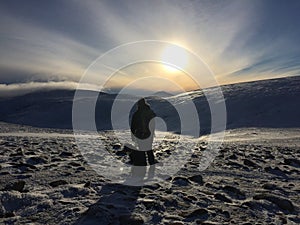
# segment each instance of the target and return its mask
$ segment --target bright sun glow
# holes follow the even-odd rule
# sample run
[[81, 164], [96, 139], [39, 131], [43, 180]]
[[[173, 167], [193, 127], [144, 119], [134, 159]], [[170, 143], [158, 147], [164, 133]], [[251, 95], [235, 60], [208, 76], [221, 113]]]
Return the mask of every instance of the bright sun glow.
[[[187, 66], [188, 60], [188, 55], [187, 51], [180, 47], [175, 45], [173, 45], [165, 48], [162, 54], [162, 62], [165, 63], [169, 63], [173, 65], [168, 65], [164, 64], [163, 66], [166, 71], [171, 72], [178, 72], [179, 70], [179, 69], [183, 69]], [[175, 67], [178, 67], [178, 70], [177, 68]]]

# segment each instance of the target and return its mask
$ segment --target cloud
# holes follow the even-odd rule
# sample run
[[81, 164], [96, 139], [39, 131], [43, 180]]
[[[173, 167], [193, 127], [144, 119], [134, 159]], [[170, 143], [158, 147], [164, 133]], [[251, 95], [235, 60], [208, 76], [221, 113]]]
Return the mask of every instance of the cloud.
[[67, 76], [73, 79], [75, 78], [79, 79], [82, 74], [91, 61], [97, 57], [100, 53], [100, 51], [94, 49], [83, 43], [76, 41], [76, 38], [71, 38], [57, 31], [49, 30], [45, 27], [40, 27], [30, 23], [22, 21], [6, 13], [1, 12], [0, 23], [2, 31], [0, 34], [0, 46], [1, 50], [0, 59], [0, 65], [1, 71], [23, 71], [24, 76], [37, 73], [47, 75]]
[[[77, 82], [91, 62], [105, 52], [117, 46], [128, 42], [153, 39], [174, 42], [186, 47], [200, 56], [209, 66], [220, 83], [230, 83], [242, 80], [249, 80], [292, 75], [298, 73], [298, 63], [295, 59], [299, 59], [300, 53], [299, 40], [300, 30], [299, 17], [300, 3], [293, 1], [286, 3], [254, 0], [250, 1], [229, 0], [219, 1], [167, 1], [136, 1], [132, 0], [124, 1], [98, 1], [94, 0], [86, 1], [68, 1], [64, 2], [53, 0], [46, 4], [28, 0], [22, 7], [13, 1], [0, 2], [0, 50], [0, 83], [4, 83], [10, 73], [10, 83], [23, 81], [48, 80], [64, 80], [72, 82]], [[96, 75], [101, 77], [101, 70]]]
[[[54, 90], [76, 90], [76, 89], [79, 85], [79, 83], [75, 82], [63, 81], [65, 82], [56, 82], [50, 81], [52, 82], [31, 82], [27, 83], [5, 84], [0, 84], [0, 98], [5, 97], [10, 97], [24, 95], [33, 92], [37, 91]], [[102, 88], [101, 87], [91, 84], [80, 84], [80, 88], [86, 90], [98, 91]]]

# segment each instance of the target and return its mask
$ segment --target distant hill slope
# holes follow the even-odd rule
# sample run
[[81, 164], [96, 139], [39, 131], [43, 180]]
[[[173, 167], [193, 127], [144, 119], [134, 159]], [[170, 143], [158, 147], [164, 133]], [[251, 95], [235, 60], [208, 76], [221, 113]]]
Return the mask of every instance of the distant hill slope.
[[[227, 128], [253, 127], [270, 127], [275, 128], [300, 127], [300, 76], [295, 77], [249, 82], [222, 86], [224, 96], [227, 109]], [[0, 121], [11, 123], [28, 125], [38, 127], [72, 129], [72, 109], [74, 90], [50, 90], [52, 91], [35, 92], [21, 96], [6, 98], [0, 98]], [[148, 100], [157, 115], [164, 119], [168, 126], [168, 130], [173, 131], [180, 131], [180, 121], [177, 113], [174, 108], [167, 100], [174, 101], [178, 104], [183, 104], [188, 94], [183, 94], [176, 96], [171, 96], [164, 99], [159, 96]], [[110, 116], [111, 107], [116, 95], [101, 93], [96, 106], [96, 116], [97, 128], [100, 130], [107, 130], [111, 129]], [[201, 91], [195, 91], [188, 93], [193, 100], [199, 113], [201, 128], [201, 133], [205, 133], [209, 132], [211, 119], [208, 104], [205, 97]], [[84, 104], [85, 101], [89, 101], [89, 91], [85, 91], [85, 97], [80, 100]], [[133, 100], [128, 96], [124, 96], [123, 103]], [[123, 115], [119, 120], [126, 120], [127, 115]]]

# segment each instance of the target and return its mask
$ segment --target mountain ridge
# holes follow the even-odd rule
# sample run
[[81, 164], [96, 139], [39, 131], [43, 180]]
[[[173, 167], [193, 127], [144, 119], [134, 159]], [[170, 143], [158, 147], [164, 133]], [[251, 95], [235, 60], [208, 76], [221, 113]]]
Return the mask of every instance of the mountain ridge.
[[[221, 86], [223, 93], [227, 110], [227, 128], [254, 127], [270, 127], [274, 128], [279, 127], [300, 127], [300, 120], [298, 115], [300, 115], [300, 77], [289, 77], [269, 80], [232, 84]], [[0, 99], [0, 121], [11, 123], [27, 125], [36, 127], [47, 128], [72, 129], [72, 107], [75, 90], [46, 90], [13, 97]], [[170, 131], [176, 132], [180, 131], [180, 120], [174, 108], [170, 102], [175, 100], [179, 104], [184, 104], [185, 99], [188, 95], [194, 103], [199, 114], [199, 119], [202, 133], [209, 133], [211, 120], [209, 105], [201, 89], [187, 93], [163, 98], [159, 96], [155, 98], [149, 97], [148, 101], [158, 116], [165, 120]], [[111, 130], [110, 113], [113, 103], [117, 95], [101, 92], [97, 101], [95, 118], [98, 130]], [[84, 92], [82, 102], [86, 101], [90, 96], [96, 96], [90, 91], [80, 90]], [[132, 102], [134, 100], [129, 96], [123, 96], [124, 104]], [[126, 119], [126, 115], [120, 119]]]

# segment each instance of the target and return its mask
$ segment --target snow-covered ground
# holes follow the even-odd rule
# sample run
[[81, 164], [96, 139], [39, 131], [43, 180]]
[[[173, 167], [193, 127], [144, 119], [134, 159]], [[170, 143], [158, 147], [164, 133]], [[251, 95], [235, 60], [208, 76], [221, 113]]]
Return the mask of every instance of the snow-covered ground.
[[[96, 105], [96, 122], [99, 132], [93, 133], [86, 131], [79, 135], [74, 135], [72, 128], [72, 107], [74, 91], [68, 90], [58, 90], [35, 92], [22, 96], [0, 97], [0, 128], [0, 224], [152, 224], [300, 224], [299, 210], [300, 180], [300, 76], [287, 78], [222, 86], [227, 110], [227, 127], [224, 140], [212, 141], [210, 136], [211, 124], [210, 108], [202, 91], [195, 91], [174, 96], [164, 95], [165, 98], [153, 97], [148, 100], [151, 106], [158, 116], [163, 119], [167, 128], [157, 130], [153, 148], [159, 164], [147, 168], [138, 178], [142, 178], [142, 186], [132, 186], [135, 170], [128, 163], [128, 156], [122, 151], [124, 143], [129, 142], [130, 134], [128, 130], [112, 130], [110, 119], [111, 108], [116, 96], [112, 94], [101, 93]], [[201, 137], [179, 136], [180, 126], [173, 105], [185, 106], [187, 99], [192, 99], [199, 115]], [[86, 91], [83, 98], [78, 100], [83, 106], [90, 101], [91, 92]], [[124, 96], [118, 100], [125, 105], [133, 102], [132, 96]], [[124, 122], [128, 114], [116, 119]], [[217, 99], [216, 104], [222, 103], [222, 99]], [[110, 154], [103, 155], [103, 151]], [[213, 88], [207, 91], [213, 92]]]
[[[203, 136], [199, 138], [191, 154], [184, 165], [180, 165], [181, 169], [165, 181], [140, 187], [127, 186], [110, 182], [107, 177], [95, 172], [84, 158], [79, 150], [73, 135], [69, 130], [62, 130], [40, 129], [2, 123], [0, 130], [0, 174], [1, 178], [0, 187], [0, 224], [299, 224], [300, 163], [300, 129], [295, 128], [285, 129], [249, 128], [228, 130], [218, 155], [206, 170], [199, 172], [199, 164], [207, 146], [208, 136]], [[154, 148], [156, 157], [160, 160], [170, 157], [174, 150], [171, 138], [177, 136], [169, 133], [165, 141], [157, 144]], [[118, 144], [110, 132], [101, 132], [98, 137], [103, 139], [110, 149], [118, 148]]]

